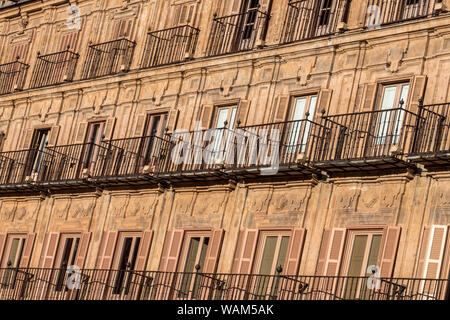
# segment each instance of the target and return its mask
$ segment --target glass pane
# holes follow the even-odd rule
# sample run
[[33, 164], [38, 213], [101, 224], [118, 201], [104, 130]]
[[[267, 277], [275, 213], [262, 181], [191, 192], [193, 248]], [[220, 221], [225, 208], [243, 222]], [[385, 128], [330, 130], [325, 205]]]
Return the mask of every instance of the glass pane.
[[[362, 274], [363, 263], [368, 237], [367, 235], [356, 235], [353, 244], [352, 252], [350, 257], [350, 261], [347, 275], [350, 277], [360, 277]], [[348, 299], [352, 299], [356, 296], [358, 288], [359, 279], [355, 278], [348, 278], [346, 283], [345, 298]]]
[[275, 257], [275, 253], [277, 245], [278, 240], [278, 236], [267, 236], [266, 239], [263, 254], [261, 259], [261, 263], [259, 271], [259, 276], [255, 280], [255, 299], [265, 299], [268, 292], [269, 286], [272, 278], [271, 276], [273, 264]]
[[[381, 242], [382, 235], [373, 235], [372, 238], [371, 245], [369, 253], [366, 269], [367, 272], [367, 268], [372, 265], [376, 265], [378, 260], [379, 251]], [[371, 273], [368, 273], [368, 275], [371, 275]]]
[[289, 236], [283, 236], [281, 240], [281, 241], [278, 258], [277, 260], [276, 267], [281, 266], [283, 269], [284, 271], [286, 256], [290, 238]]
[[299, 142], [299, 137], [302, 127], [303, 122], [298, 121], [304, 119], [306, 105], [307, 99], [305, 98], [296, 99], [296, 102], [292, 118], [293, 122], [289, 122], [289, 130], [287, 150], [286, 152], [289, 154], [296, 152], [297, 146]]
[[128, 237], [124, 239], [121, 257], [119, 262], [117, 274], [113, 292], [113, 294], [120, 294], [122, 290], [123, 286], [123, 282], [125, 277], [125, 271], [127, 267], [127, 263], [128, 263], [131, 251], [132, 241], [133, 243], [133, 238], [129, 237]]
[[16, 259], [18, 248], [19, 250], [20, 239], [16, 238], [14, 239], [13, 239], [11, 243], [11, 247], [7, 263], [7, 267], [11, 267], [12, 268], [16, 267], [16, 263], [17, 263]]
[[269, 275], [272, 273], [272, 269], [276, 248], [278, 237], [276, 236], [268, 236], [266, 239], [263, 254], [259, 271], [259, 274]]
[[[386, 137], [388, 133], [390, 120], [391, 116], [391, 111], [387, 111], [378, 113], [378, 121], [377, 125], [378, 127], [376, 139], [376, 144], [385, 144], [386, 140]], [[391, 109], [396, 108], [395, 103], [395, 98], [397, 89], [396, 85], [392, 87], [387, 87], [384, 89], [383, 102], [382, 100], [381, 110], [387, 110]]]
[[305, 112], [306, 103], [307, 99], [305, 98], [298, 98], [300, 99], [296, 99], [296, 103], [292, 119], [293, 121], [298, 120], [300, 120], [304, 118]]
[[[368, 267], [377, 265], [377, 263], [382, 236], [380, 235], [373, 235], [371, 241], [368, 259], [367, 263], [365, 267], [366, 276], [371, 276], [372, 274], [371, 272], [367, 272]], [[361, 285], [362, 292], [360, 293], [361, 299], [366, 299], [366, 300], [370, 298], [370, 290], [369, 290], [367, 285], [363, 285], [362, 287]]]
[[200, 236], [195, 238], [191, 238], [187, 256], [186, 261], [184, 268], [184, 272], [186, 272], [183, 277], [179, 294], [179, 297], [187, 298], [189, 293], [191, 281], [193, 275], [192, 274], [195, 270], [196, 259], [201, 240]]
[[199, 246], [200, 246], [200, 239], [199, 237], [197, 238], [191, 238], [190, 244], [186, 261], [184, 272], [194, 272], [195, 268], [194, 270], [197, 255]]
[[[285, 266], [287, 251], [289, 243], [290, 237], [284, 235], [281, 239], [277, 262], [274, 268], [278, 268], [278, 266], [281, 266], [282, 270], [284, 270]], [[279, 277], [274, 277], [272, 283], [272, 287], [270, 297], [270, 299], [276, 299], [278, 295], [278, 291], [280, 279]], [[278, 276], [278, 273], [276, 269], [271, 273]]]
[[[393, 142], [395, 145], [399, 141], [402, 128], [404, 115], [405, 111], [400, 111], [395, 122], [393, 138]], [[403, 100], [404, 103], [406, 103], [408, 95], [409, 89], [409, 84], [402, 86], [400, 101]], [[405, 109], [405, 104], [403, 106]]]
[[227, 108], [221, 108], [223, 109], [219, 109], [219, 112], [216, 124], [216, 128], [223, 128], [224, 126], [225, 121], [229, 120], [228, 119], [228, 115], [229, 109]]
[[[197, 271], [200, 273], [204, 270], [203, 269], [205, 263], [206, 255], [209, 243], [209, 238], [207, 237], [205, 237], [203, 242], [202, 244], [200, 256], [198, 263], [198, 264], [200, 267], [201, 268]], [[200, 277], [202, 276], [195, 276], [195, 280], [193, 290], [193, 298], [196, 298], [197, 296], [197, 290], [198, 290], [201, 278]]]
[[306, 150], [307, 143], [311, 124], [309, 121], [312, 121], [314, 117], [316, 106], [317, 101], [317, 97], [315, 96], [313, 97], [312, 97], [310, 101], [309, 114], [307, 118], [305, 119], [310, 120], [305, 122], [305, 131], [303, 137], [303, 139], [301, 145], [300, 152], [305, 152]]

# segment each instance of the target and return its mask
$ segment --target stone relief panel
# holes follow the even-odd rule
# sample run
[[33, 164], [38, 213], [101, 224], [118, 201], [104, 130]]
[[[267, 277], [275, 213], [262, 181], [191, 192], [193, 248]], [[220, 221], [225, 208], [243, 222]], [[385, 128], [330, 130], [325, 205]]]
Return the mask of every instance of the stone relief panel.
[[282, 226], [292, 226], [299, 225], [301, 220], [304, 216], [311, 193], [311, 186], [304, 186], [300, 187], [290, 187], [259, 189], [253, 189], [249, 191], [245, 207], [246, 217], [244, 223], [245, 227], [253, 228], [257, 227]]
[[428, 221], [429, 224], [441, 224], [443, 225], [450, 224], [450, 185], [448, 180], [443, 180], [436, 183], [434, 195], [434, 201], [430, 202], [434, 204], [431, 209], [430, 215]]
[[17, 202], [15, 201], [2, 201], [1, 206], [1, 211], [0, 220], [4, 222], [12, 222], [14, 218], [14, 216], [17, 206]]
[[401, 201], [405, 190], [405, 183], [387, 183], [358, 183], [337, 185], [335, 192], [332, 211], [334, 220], [337, 226], [342, 226], [366, 224], [387, 224], [395, 222], [395, 218], [401, 205]]

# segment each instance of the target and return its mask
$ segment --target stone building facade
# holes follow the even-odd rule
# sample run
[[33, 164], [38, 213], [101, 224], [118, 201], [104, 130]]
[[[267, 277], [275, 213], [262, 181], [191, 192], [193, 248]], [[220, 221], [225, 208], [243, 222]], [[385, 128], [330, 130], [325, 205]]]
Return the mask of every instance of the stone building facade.
[[[72, 264], [84, 269], [101, 269], [222, 274], [256, 274], [342, 277], [371, 275], [366, 267], [376, 265], [382, 279], [445, 279], [429, 286], [422, 284], [407, 286], [403, 293], [442, 299], [446, 293], [450, 264], [450, 139], [449, 135], [450, 67], [450, 0], [385, 1], [191, 0], [71, 0], [25, 1], [3, 1], [0, 16], [0, 267], [5, 273], [8, 268], [65, 268]], [[245, 150], [242, 162], [215, 157], [211, 164], [186, 163], [174, 166], [171, 156], [175, 146], [186, 146], [191, 151], [228, 154], [235, 143], [233, 132], [260, 134], [262, 129], [278, 129], [279, 136], [268, 144], [276, 146], [279, 165], [273, 174], [264, 174], [268, 164], [258, 158], [253, 164]], [[194, 133], [214, 127], [218, 143], [210, 149], [195, 141]], [[355, 299], [364, 290], [350, 294]]]

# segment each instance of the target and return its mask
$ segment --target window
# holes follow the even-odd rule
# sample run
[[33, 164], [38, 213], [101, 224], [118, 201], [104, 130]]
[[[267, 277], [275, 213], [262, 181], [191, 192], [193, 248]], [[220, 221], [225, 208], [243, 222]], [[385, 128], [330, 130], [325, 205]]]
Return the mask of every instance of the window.
[[85, 153], [85, 156], [83, 164], [83, 169], [93, 169], [95, 164], [95, 160], [99, 151], [99, 146], [102, 142], [104, 138], [105, 121], [97, 122], [89, 123], [86, 137], [85, 141], [87, 145]]
[[141, 150], [142, 150], [143, 160], [142, 166], [147, 165], [158, 159], [162, 139], [164, 136], [167, 124], [168, 114], [166, 113], [162, 113], [160, 114], [152, 114], [148, 115], [144, 132], [143, 144]]
[[66, 292], [68, 289], [66, 285], [67, 272], [67, 268], [75, 264], [75, 260], [77, 256], [78, 251], [81, 237], [81, 234], [62, 234], [60, 237], [57, 255], [56, 258], [55, 267], [59, 269], [58, 271], [57, 280], [56, 284], [55, 291], [62, 291], [64, 288]]
[[329, 24], [331, 12], [332, 8], [333, 0], [322, 0], [321, 3], [318, 16], [318, 26], [325, 26]]
[[132, 278], [132, 273], [135, 269], [139, 249], [141, 241], [141, 234], [139, 233], [126, 232], [119, 235], [119, 246], [118, 250], [119, 254], [116, 258], [115, 265], [116, 272], [113, 288], [113, 294], [123, 294], [128, 295], [130, 291], [131, 284]]
[[25, 235], [11, 235], [7, 237], [6, 248], [1, 266], [3, 270], [1, 278], [1, 288], [14, 288], [16, 280], [17, 274], [13, 269], [18, 268], [21, 261], [26, 239]]
[[187, 233], [185, 242], [187, 245], [182, 254], [182, 258], [184, 255], [184, 262], [181, 266], [181, 271], [184, 272], [181, 282], [180, 291], [178, 297], [181, 298], [195, 298], [199, 287], [199, 281], [201, 280], [195, 273], [200, 273], [204, 270], [208, 248], [210, 241], [210, 237], [209, 233], [204, 234], [192, 232], [194, 233]]
[[279, 278], [273, 276], [282, 273], [286, 266], [286, 259], [290, 238], [290, 232], [262, 232], [258, 246], [260, 248], [257, 254], [257, 262], [254, 269], [254, 273], [262, 276], [255, 279], [254, 287], [255, 289], [256, 299], [266, 299], [269, 294], [270, 299], [274, 299], [278, 296]]
[[30, 174], [35, 174], [39, 172], [43, 163], [44, 153], [47, 146], [49, 137], [50, 129], [40, 129], [34, 131], [29, 152], [28, 159], [27, 163], [29, 164], [28, 170]]
[[211, 161], [214, 162], [217, 160], [222, 160], [226, 153], [229, 149], [232, 143], [233, 136], [230, 130], [235, 129], [236, 125], [236, 118], [238, 109], [237, 105], [232, 105], [228, 106], [221, 106], [216, 108], [216, 111], [214, 123], [214, 128], [213, 135], [214, 133], [213, 144], [211, 154]]
[[405, 83], [401, 84], [396, 84], [383, 86], [382, 91], [382, 96], [380, 110], [377, 117], [376, 128], [375, 144], [394, 144], [398, 143], [400, 136], [403, 123], [404, 114], [404, 110], [400, 109], [400, 106], [404, 106], [404, 104], [407, 100], [409, 89], [409, 83]]
[[[355, 232], [350, 232], [349, 239], [349, 249], [348, 247], [349, 258], [347, 265], [346, 276], [352, 277], [356, 277], [356, 278], [349, 278], [346, 284], [345, 293], [345, 298], [350, 299], [358, 298], [367, 299], [369, 296], [369, 289], [363, 284], [364, 280], [357, 278], [360, 277], [371, 276], [372, 273], [369, 268], [371, 266], [376, 266], [380, 252], [382, 233], [381, 231], [367, 232]], [[360, 281], [362, 282], [360, 283], [356, 284]]]
[[298, 152], [300, 153], [305, 152], [311, 124], [312, 123], [308, 122], [313, 120], [315, 113], [317, 101], [317, 95], [311, 95], [313, 96], [298, 97], [294, 99], [292, 111], [290, 121], [287, 125], [288, 125], [288, 130], [287, 153], [289, 154]]

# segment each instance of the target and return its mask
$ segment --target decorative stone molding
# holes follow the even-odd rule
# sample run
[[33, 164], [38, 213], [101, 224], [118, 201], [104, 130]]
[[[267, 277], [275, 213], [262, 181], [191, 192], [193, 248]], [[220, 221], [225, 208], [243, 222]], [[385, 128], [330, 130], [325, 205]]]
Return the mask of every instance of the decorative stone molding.
[[298, 84], [302, 86], [306, 86], [309, 80], [316, 65], [317, 60], [317, 56], [314, 56], [316, 57], [310, 59], [303, 64], [299, 66], [298, 70], [297, 71], [297, 77], [296, 79]]

